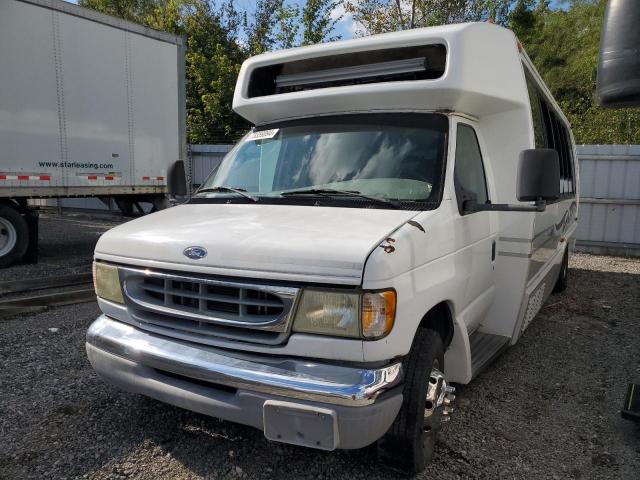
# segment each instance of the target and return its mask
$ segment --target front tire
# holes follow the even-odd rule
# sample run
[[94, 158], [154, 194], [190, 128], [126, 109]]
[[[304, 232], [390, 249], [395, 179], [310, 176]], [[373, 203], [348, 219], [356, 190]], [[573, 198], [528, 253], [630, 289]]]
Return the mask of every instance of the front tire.
[[[446, 383], [444, 379], [444, 347], [442, 339], [436, 331], [425, 328], [419, 328], [410, 351], [404, 362], [405, 380], [403, 392], [403, 404], [397, 417], [387, 433], [379, 442], [378, 447], [380, 458], [392, 468], [411, 474], [421, 472], [431, 460], [433, 456], [437, 433], [440, 429], [443, 410], [442, 401], [445, 395]], [[437, 401], [433, 401], [433, 396], [438, 397]]]
[[0, 268], [4, 268], [12, 265], [20, 261], [23, 257], [28, 247], [29, 239], [29, 232], [27, 222], [17, 210], [7, 205], [0, 205]]

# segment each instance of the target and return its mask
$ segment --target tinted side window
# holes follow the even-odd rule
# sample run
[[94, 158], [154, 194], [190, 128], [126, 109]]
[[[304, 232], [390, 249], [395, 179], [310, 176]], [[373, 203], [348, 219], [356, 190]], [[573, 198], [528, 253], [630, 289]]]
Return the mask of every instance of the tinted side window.
[[575, 188], [573, 156], [568, 129], [561, 120], [555, 109], [548, 103], [545, 97], [541, 92], [527, 67], [525, 65], [525, 75], [530, 102], [536, 148], [547, 148], [554, 149], [558, 152], [560, 163], [560, 190], [561, 196], [574, 196]]
[[573, 195], [575, 192], [574, 182], [575, 183], [573, 168], [573, 154], [571, 146], [570, 137], [569, 133], [565, 126], [561, 124], [561, 134], [565, 151], [565, 175], [562, 179], [565, 184], [565, 193]]
[[530, 102], [532, 119], [533, 123], [535, 142], [535, 148], [545, 148], [545, 142], [544, 127], [542, 117], [540, 97], [539, 97], [535, 83], [532, 78], [531, 75], [527, 69], [525, 69], [525, 75], [528, 93]]
[[541, 98], [541, 105], [545, 134], [545, 143], [544, 147], [554, 149], [558, 152], [560, 163], [560, 190], [561, 196], [572, 196], [575, 191], [574, 184], [573, 158], [569, 134], [566, 127], [555, 112], [547, 102]]
[[458, 124], [457, 129], [456, 151], [454, 173], [454, 181], [459, 209], [462, 213], [462, 203], [466, 200], [475, 200], [479, 203], [486, 203], [488, 199], [486, 180], [481, 153], [476, 134], [473, 128], [464, 124]]

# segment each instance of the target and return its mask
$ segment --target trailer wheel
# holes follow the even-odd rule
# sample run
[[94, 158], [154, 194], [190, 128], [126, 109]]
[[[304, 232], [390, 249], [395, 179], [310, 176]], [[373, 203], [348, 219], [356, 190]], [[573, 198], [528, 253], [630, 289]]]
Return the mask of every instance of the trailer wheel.
[[436, 438], [441, 425], [444, 408], [443, 401], [446, 395], [447, 385], [444, 379], [444, 348], [442, 339], [436, 331], [425, 328], [419, 328], [410, 351], [404, 362], [405, 380], [403, 392], [403, 404], [397, 417], [387, 433], [378, 443], [379, 456], [389, 467], [413, 475], [423, 470], [433, 457]]
[[562, 261], [560, 270], [558, 278], [553, 290], [554, 293], [560, 293], [567, 289], [568, 283], [568, 277], [569, 269], [568, 264], [569, 252], [568, 247], [565, 251]]
[[29, 238], [27, 222], [17, 210], [8, 205], [0, 205], [0, 268], [5, 268], [21, 260], [25, 253], [28, 247]]

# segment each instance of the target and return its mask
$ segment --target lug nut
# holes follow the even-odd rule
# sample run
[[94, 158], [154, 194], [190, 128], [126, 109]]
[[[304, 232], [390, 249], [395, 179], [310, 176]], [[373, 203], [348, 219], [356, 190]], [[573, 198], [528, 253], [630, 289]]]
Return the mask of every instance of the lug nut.
[[441, 423], [446, 423], [450, 421], [450, 417], [446, 416], [442, 416], [441, 419]]
[[455, 387], [451, 386], [447, 386], [446, 388], [446, 392], [451, 394], [455, 393], [456, 389]]
[[445, 398], [446, 402], [448, 399], [448, 403], [449, 403], [453, 402], [456, 398], [456, 396], [450, 393], [447, 393]]
[[447, 415], [451, 414], [454, 410], [454, 408], [452, 406], [449, 405], [445, 406], [443, 414]]

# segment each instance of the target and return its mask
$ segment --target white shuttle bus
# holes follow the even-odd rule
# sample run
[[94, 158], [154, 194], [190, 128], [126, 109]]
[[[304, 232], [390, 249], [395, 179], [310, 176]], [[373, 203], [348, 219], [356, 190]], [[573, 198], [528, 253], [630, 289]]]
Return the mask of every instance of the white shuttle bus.
[[264, 54], [246, 60], [239, 74], [233, 109], [255, 125], [187, 203], [116, 227], [101, 238], [95, 250], [95, 282], [102, 314], [88, 329], [86, 350], [93, 367], [108, 383], [188, 409], [261, 429], [267, 439], [326, 450], [362, 448], [377, 441], [382, 459], [408, 472], [420, 471], [432, 456], [437, 433], [451, 411], [455, 383], [466, 384], [504, 349], [516, 343], [550, 294], [567, 287], [568, 255], [577, 223], [577, 171], [571, 127], [511, 31], [491, 24], [471, 23], [406, 31]]

